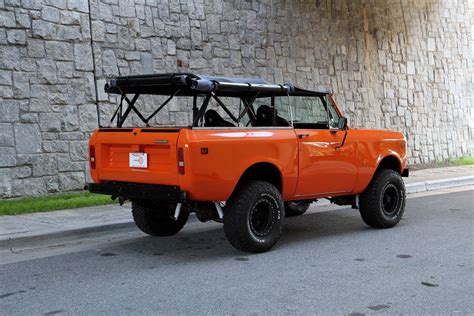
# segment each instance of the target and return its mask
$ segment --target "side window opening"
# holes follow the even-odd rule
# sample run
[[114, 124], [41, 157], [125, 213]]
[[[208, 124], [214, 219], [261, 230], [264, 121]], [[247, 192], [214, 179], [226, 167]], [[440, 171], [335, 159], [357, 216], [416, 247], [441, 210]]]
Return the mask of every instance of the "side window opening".
[[274, 110], [270, 96], [265, 98], [259, 98], [254, 101], [253, 107], [256, 113], [256, 121], [254, 125], [255, 126], [273, 126], [273, 122]]
[[273, 126], [288, 127], [291, 125], [288, 113], [288, 107], [282, 107], [279, 101], [282, 97], [269, 97], [265, 98], [260, 98], [255, 101], [256, 117], [257, 118], [255, 126]]
[[[255, 105], [255, 101], [245, 113], [243, 113], [248, 103], [253, 101], [253, 98], [245, 99], [237, 97], [213, 97], [210, 98], [209, 103], [202, 118], [197, 125], [199, 127], [247, 127], [254, 126], [256, 120]], [[202, 103], [204, 99], [200, 101]], [[200, 104], [199, 101], [196, 103]]]
[[[204, 115], [204, 127], [236, 127], [237, 123], [233, 120], [237, 119], [234, 113], [239, 113], [240, 102], [240, 98], [226, 97], [217, 97], [219, 99], [211, 98], [208, 106]], [[232, 116], [224, 110], [217, 100], [218, 100], [231, 112]]]

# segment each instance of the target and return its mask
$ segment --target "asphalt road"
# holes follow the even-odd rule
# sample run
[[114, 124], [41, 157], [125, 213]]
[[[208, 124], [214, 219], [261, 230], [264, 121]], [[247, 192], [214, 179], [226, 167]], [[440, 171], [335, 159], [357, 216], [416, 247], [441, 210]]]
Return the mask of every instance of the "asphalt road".
[[474, 190], [455, 193], [408, 199], [405, 217], [396, 228], [385, 230], [370, 229], [364, 225], [357, 211], [348, 209], [322, 213], [310, 213], [300, 217], [287, 219], [283, 238], [271, 252], [251, 256], [233, 249], [225, 240], [222, 228], [217, 224], [192, 224], [175, 237], [155, 238], [136, 234], [119, 240], [96, 245], [89, 249], [71, 253], [65, 248], [60, 255], [0, 265], [0, 315], [19, 314], [171, 314], [323, 314], [356, 315], [380, 313], [469, 314], [474, 311], [474, 220]]

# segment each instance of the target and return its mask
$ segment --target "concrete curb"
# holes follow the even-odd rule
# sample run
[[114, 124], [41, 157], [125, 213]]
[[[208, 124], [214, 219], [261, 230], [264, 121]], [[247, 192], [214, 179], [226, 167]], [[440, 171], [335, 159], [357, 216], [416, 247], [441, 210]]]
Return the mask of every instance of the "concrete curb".
[[40, 244], [43, 242], [56, 239], [61, 239], [63, 243], [81, 238], [94, 237], [94, 235], [99, 235], [105, 232], [124, 230], [135, 227], [135, 223], [132, 221], [123, 221], [119, 222], [112, 222], [101, 225], [76, 227], [65, 229], [60, 229], [52, 231], [45, 231], [40, 233], [22, 234], [16, 234], [12, 236], [4, 236], [0, 237], [0, 248], [11, 248], [20, 247], [25, 245], [32, 246], [36, 244]]
[[[101, 225], [76, 227], [38, 233], [10, 235], [0, 236], [0, 248], [15, 248], [27, 245], [30, 247], [43, 242], [61, 238], [62, 243], [79, 239], [80, 238], [94, 237], [94, 235], [99, 235], [106, 232], [125, 230], [135, 227], [134, 221], [121, 221], [119, 222], [112, 222]], [[463, 177], [450, 178], [435, 180], [431, 180], [406, 184], [406, 190], [407, 194], [451, 188], [470, 185], [474, 185], [474, 176], [465, 176]], [[320, 205], [326, 205], [325, 202]]]
[[474, 185], [474, 176], [465, 176], [461, 177], [449, 178], [443, 179], [431, 180], [406, 184], [406, 191], [408, 194], [412, 193], [416, 193], [435, 190], [444, 189], [462, 186]]

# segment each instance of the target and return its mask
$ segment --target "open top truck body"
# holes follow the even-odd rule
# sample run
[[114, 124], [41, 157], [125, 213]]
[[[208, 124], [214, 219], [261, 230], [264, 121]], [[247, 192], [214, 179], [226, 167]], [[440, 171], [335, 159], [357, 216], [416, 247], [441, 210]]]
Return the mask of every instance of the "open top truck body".
[[[271, 84], [263, 80], [199, 76], [191, 74], [163, 74], [154, 75], [121, 77], [106, 83], [105, 92], [119, 94], [121, 101], [111, 121], [117, 124], [113, 127], [100, 127], [94, 131], [89, 144], [91, 176], [94, 182], [87, 185], [91, 192], [109, 194], [122, 200], [129, 199], [134, 203], [134, 218], [142, 230], [153, 235], [164, 235], [152, 227], [151, 221], [160, 221], [163, 227], [177, 224], [181, 215], [195, 212], [199, 219], [223, 221], [227, 236], [233, 245], [242, 250], [258, 252], [270, 249], [281, 232], [281, 222], [284, 215], [291, 216], [303, 214], [313, 200], [326, 197], [335, 203], [371, 210], [362, 218], [370, 225], [376, 227], [391, 227], [399, 221], [403, 213], [405, 196], [403, 181], [394, 178], [409, 175], [406, 166], [406, 139], [401, 133], [383, 130], [350, 129], [331, 93], [305, 90], [288, 85]], [[174, 97], [192, 99], [192, 123], [188, 126], [150, 126], [153, 119]], [[136, 106], [136, 101], [141, 94], [161, 95], [169, 97], [146, 117]], [[375, 221], [370, 214], [374, 208], [382, 209], [387, 187], [390, 193], [386, 205], [395, 208], [384, 215], [394, 219], [383, 224], [383, 209]], [[124, 126], [130, 113], [135, 113], [143, 126]], [[257, 191], [254, 202], [241, 206], [248, 190]], [[373, 188], [373, 184], [378, 181], [381, 173], [383, 178], [391, 178], [386, 188]], [[238, 100], [239, 110], [235, 114], [225, 100]], [[379, 191], [379, 203], [366, 196], [368, 191]], [[262, 229], [252, 230], [252, 222], [259, 224]], [[366, 205], [369, 201], [378, 205]]]

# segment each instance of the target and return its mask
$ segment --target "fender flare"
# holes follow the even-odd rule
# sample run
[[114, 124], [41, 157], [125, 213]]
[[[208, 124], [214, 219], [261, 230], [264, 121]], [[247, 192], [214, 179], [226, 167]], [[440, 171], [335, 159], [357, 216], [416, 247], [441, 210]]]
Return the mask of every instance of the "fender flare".
[[[253, 169], [251, 168], [256, 168], [262, 170], [262, 174], [256, 174], [255, 180], [264, 178], [262, 178], [269, 170], [273, 170], [271, 176], [278, 178], [276, 179], [271, 179], [270, 183], [274, 184], [281, 193], [283, 193], [284, 186], [283, 173], [281, 168], [276, 161], [268, 160], [263, 161], [254, 161], [248, 164], [247, 168], [243, 169], [240, 173], [240, 176], [234, 185], [234, 189], [232, 191], [232, 195], [237, 188], [243, 181], [252, 179], [252, 175], [246, 175]], [[277, 172], [273, 173], [275, 171]]]
[[376, 162], [376, 165], [374, 173], [380, 168], [382, 163], [387, 159], [389, 159], [397, 163], [397, 168], [395, 169], [391, 168], [401, 174], [403, 173], [403, 160], [397, 152], [392, 150], [386, 150], [379, 155]]

